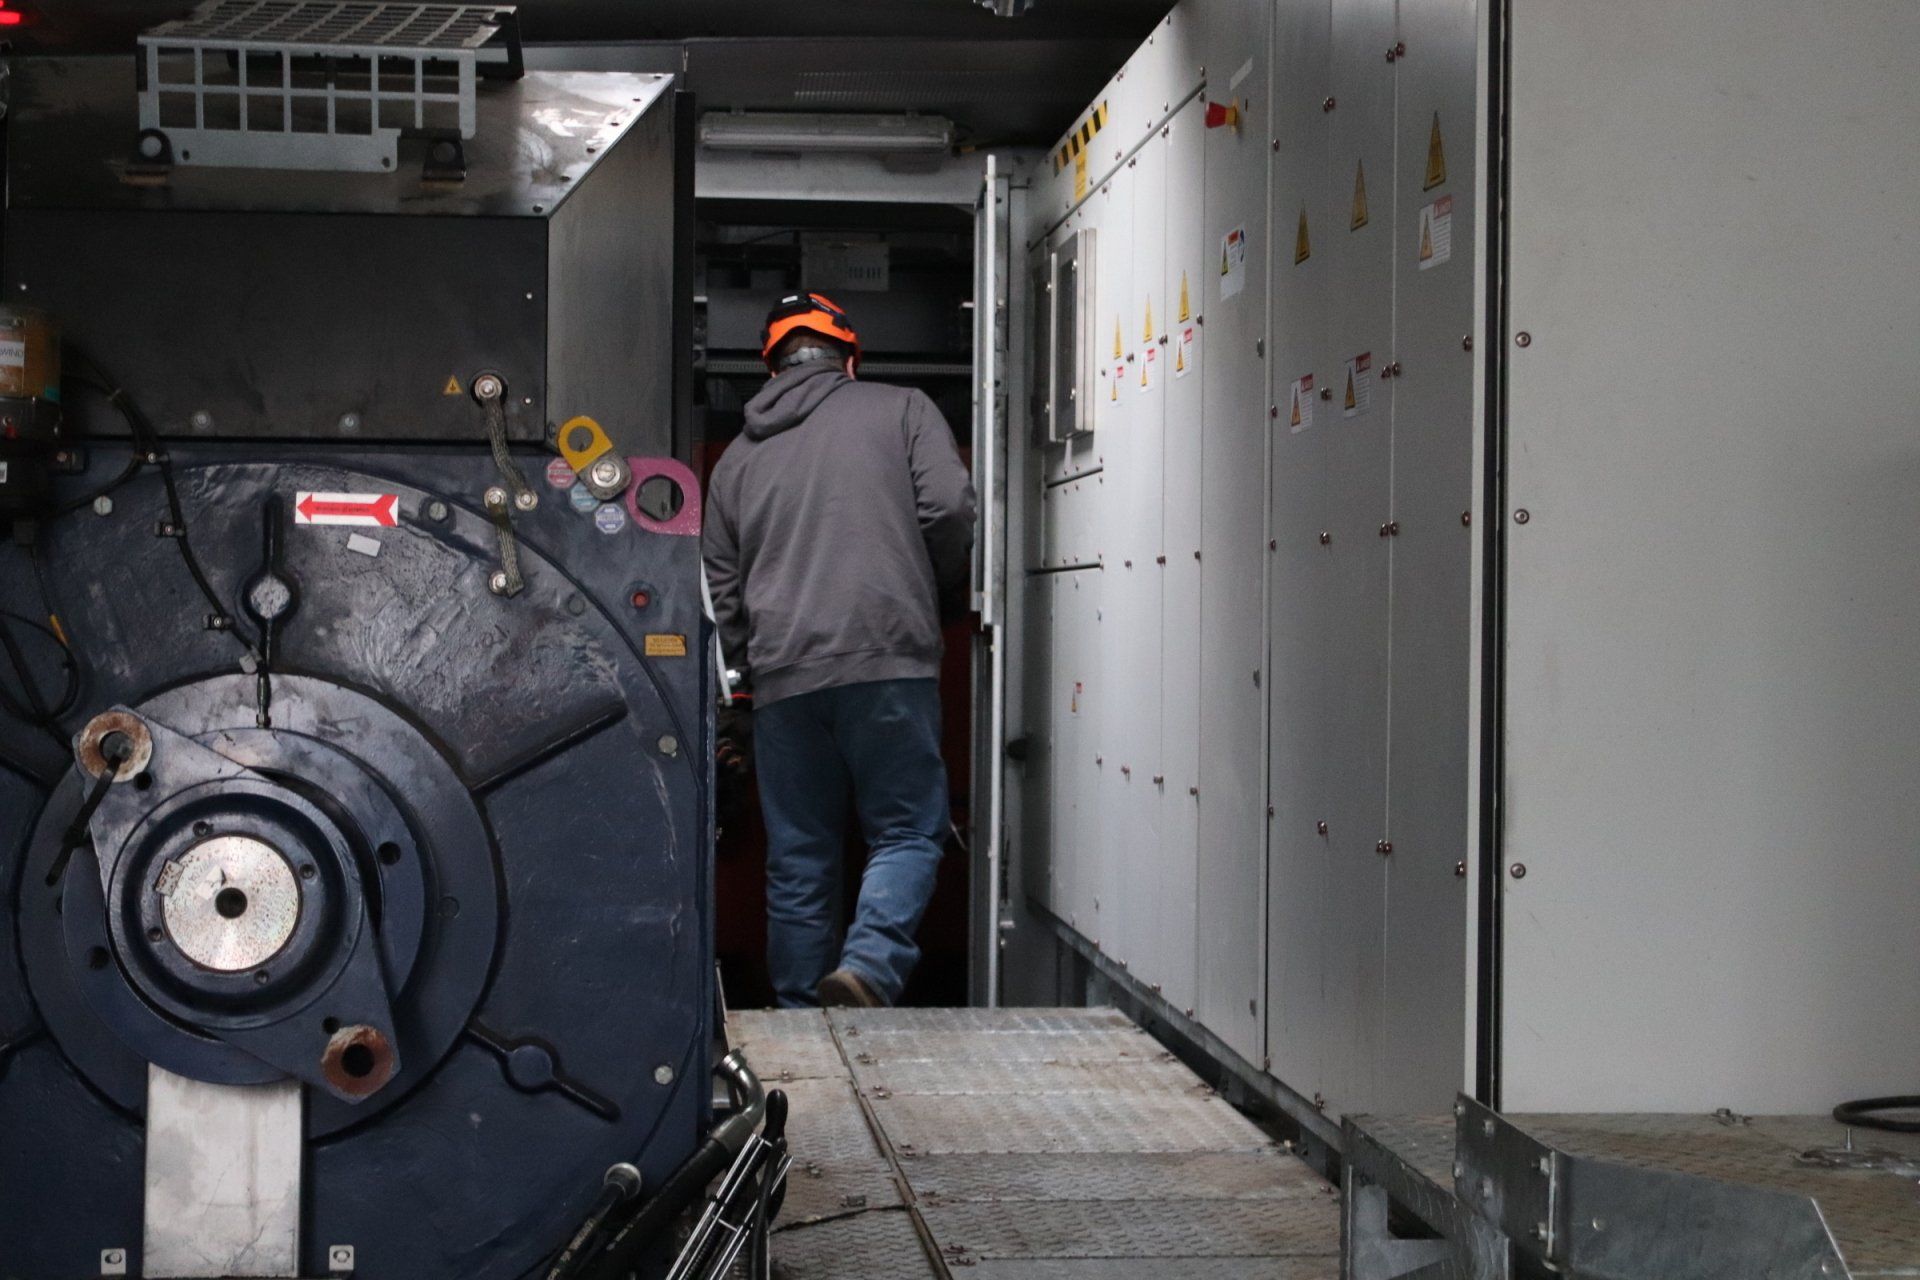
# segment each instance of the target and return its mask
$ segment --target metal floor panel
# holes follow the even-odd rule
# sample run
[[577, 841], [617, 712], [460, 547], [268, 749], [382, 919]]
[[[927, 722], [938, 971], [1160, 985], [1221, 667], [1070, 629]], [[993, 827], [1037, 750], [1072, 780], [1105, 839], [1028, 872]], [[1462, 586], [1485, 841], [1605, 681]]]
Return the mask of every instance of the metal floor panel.
[[[1803, 1152], [1844, 1148], [1848, 1130], [1826, 1116], [1745, 1116], [1673, 1113], [1569, 1115], [1516, 1113], [1507, 1117], [1525, 1133], [1571, 1155], [1655, 1170], [1664, 1170], [1812, 1197], [1818, 1204], [1851, 1276], [1920, 1276], [1920, 1197], [1909, 1169], [1920, 1164], [1920, 1136], [1854, 1129], [1851, 1137], [1857, 1156], [1877, 1150], [1902, 1158], [1894, 1169], [1834, 1169], [1801, 1160]], [[1453, 1188], [1454, 1121], [1451, 1116], [1362, 1116], [1353, 1121], [1374, 1140], [1440, 1188]]]
[[730, 1032], [765, 1080], [787, 1090], [791, 1102], [792, 1186], [774, 1241], [776, 1275], [795, 1280], [842, 1276], [991, 1280], [1140, 1280], [1258, 1275], [1288, 1280], [1332, 1280], [1338, 1273], [1339, 1203], [1331, 1188], [1113, 1010], [968, 1010], [752, 1011], [731, 1015]]
[[956, 1200], [995, 1202], [1042, 1200], [1144, 1200], [1176, 1192], [1184, 1200], [1260, 1200], [1325, 1194], [1328, 1186], [1301, 1161], [1279, 1152], [1210, 1153], [1146, 1153], [999, 1154], [977, 1153], [904, 1157], [901, 1165], [922, 1203]]

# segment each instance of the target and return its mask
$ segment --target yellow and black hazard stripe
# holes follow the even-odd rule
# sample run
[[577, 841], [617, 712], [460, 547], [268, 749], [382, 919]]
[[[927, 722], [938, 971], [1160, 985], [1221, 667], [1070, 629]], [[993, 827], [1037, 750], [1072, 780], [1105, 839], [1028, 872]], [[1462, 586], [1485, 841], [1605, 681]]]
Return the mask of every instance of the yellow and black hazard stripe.
[[1108, 104], [1104, 101], [1082, 120], [1053, 155], [1053, 168], [1056, 174], [1065, 168], [1088, 147], [1107, 122]]

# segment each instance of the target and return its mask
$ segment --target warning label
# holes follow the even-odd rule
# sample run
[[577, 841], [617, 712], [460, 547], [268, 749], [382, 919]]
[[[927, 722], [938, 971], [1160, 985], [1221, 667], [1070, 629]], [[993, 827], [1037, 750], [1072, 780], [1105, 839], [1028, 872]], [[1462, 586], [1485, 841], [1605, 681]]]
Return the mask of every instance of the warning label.
[[1299, 216], [1294, 257], [1294, 263], [1298, 265], [1308, 260], [1311, 254], [1309, 227], [1307, 211], [1303, 204]]
[[1290, 432], [1297, 433], [1310, 429], [1313, 424], [1314, 400], [1314, 378], [1309, 374], [1295, 380], [1291, 385], [1288, 419]]
[[1447, 178], [1447, 168], [1439, 116], [1436, 110], [1433, 116], [1423, 190], [1430, 190], [1446, 182]]
[[1113, 367], [1110, 382], [1110, 401], [1116, 403], [1119, 399], [1118, 388], [1126, 374], [1124, 361], [1117, 361]]
[[463, 389], [456, 375], [450, 375], [443, 385], [442, 392], [443, 396], [457, 396], [462, 394]]
[[547, 464], [545, 470], [545, 479], [549, 486], [556, 489], [569, 489], [575, 483], [577, 476], [573, 468], [562, 458], [553, 458]]
[[1123, 345], [1121, 321], [1116, 314], [1114, 330], [1115, 336], [1113, 346], [1113, 357], [1116, 361], [1123, 357]]
[[26, 344], [24, 338], [0, 338], [0, 366], [24, 371], [26, 360]]
[[1421, 271], [1449, 261], [1451, 254], [1451, 225], [1452, 197], [1448, 195], [1422, 207], [1419, 221], [1418, 266]]
[[1175, 348], [1174, 375], [1178, 378], [1184, 378], [1194, 367], [1194, 346], [1196, 334], [1196, 326], [1189, 324], [1182, 327], [1179, 332]]
[[1180, 294], [1177, 321], [1183, 324], [1191, 319], [1187, 273], [1183, 270], [1181, 280]]
[[1074, 198], [1076, 202], [1085, 198], [1088, 188], [1088, 153], [1083, 149], [1074, 156]]
[[1143, 349], [1139, 362], [1140, 368], [1139, 390], [1143, 392], [1150, 390], [1156, 380], [1159, 349], [1154, 345], [1149, 345]]
[[1244, 227], [1235, 227], [1223, 235], [1219, 272], [1221, 279], [1220, 296], [1224, 300], [1235, 296], [1244, 289], [1247, 278], [1247, 237]]
[[646, 635], [644, 641], [644, 652], [646, 657], [686, 657], [688, 650], [687, 641], [685, 635], [656, 633]]
[[1144, 305], [1143, 341], [1151, 343], [1155, 336], [1153, 320], [1153, 310], [1150, 296], [1148, 296]]
[[1360, 354], [1345, 363], [1345, 383], [1342, 402], [1342, 416], [1346, 418], [1357, 417], [1369, 411], [1374, 378], [1370, 352]]
[[395, 527], [397, 523], [397, 494], [297, 491], [295, 496], [294, 515], [296, 525], [342, 525], [372, 527]]
[[1350, 226], [1350, 230], [1356, 231], [1367, 225], [1369, 220], [1368, 206], [1363, 162], [1357, 162], [1355, 183]]

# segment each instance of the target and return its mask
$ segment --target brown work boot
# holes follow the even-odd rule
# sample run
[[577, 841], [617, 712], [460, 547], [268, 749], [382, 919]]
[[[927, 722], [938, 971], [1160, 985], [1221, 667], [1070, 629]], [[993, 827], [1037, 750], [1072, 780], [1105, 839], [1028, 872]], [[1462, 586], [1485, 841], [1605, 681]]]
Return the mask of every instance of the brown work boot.
[[868, 982], [853, 971], [845, 968], [836, 968], [819, 982], [815, 991], [822, 1007], [877, 1008], [886, 1006], [888, 1002], [872, 989]]

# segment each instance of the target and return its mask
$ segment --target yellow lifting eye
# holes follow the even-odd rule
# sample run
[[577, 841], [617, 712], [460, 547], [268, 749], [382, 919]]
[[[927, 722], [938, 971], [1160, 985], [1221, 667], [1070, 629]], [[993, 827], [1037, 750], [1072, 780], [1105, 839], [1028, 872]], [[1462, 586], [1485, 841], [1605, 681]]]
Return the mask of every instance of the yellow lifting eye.
[[576, 472], [583, 472], [593, 461], [612, 448], [612, 443], [600, 425], [590, 417], [581, 414], [567, 421], [557, 432], [558, 449], [565, 460]]

